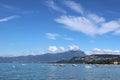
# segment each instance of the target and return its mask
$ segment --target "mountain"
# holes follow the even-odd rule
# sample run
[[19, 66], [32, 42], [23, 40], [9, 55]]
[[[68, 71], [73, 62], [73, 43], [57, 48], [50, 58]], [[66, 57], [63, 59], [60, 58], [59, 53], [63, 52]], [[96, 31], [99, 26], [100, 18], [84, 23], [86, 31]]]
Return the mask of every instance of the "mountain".
[[62, 60], [68, 60], [74, 57], [81, 57], [85, 56], [85, 53], [83, 51], [77, 50], [75, 51], [70, 51], [58, 53], [53, 53], [55, 54], [51, 53], [48, 53], [40, 55], [33, 55], [35, 56], [31, 55], [25, 56], [11, 57], [0, 57], [0, 63], [5, 62], [11, 62], [9, 63], [14, 62], [26, 63], [29, 62], [27, 63], [35, 62], [33, 63], [44, 62], [54, 62]]
[[69, 60], [65, 61], [61, 60], [62, 61], [58, 61], [58, 63], [82, 63], [95, 64], [112, 64], [117, 61], [118, 62], [120, 62], [120, 55], [104, 54], [100, 54], [96, 55], [89, 55], [82, 57], [75, 57]]

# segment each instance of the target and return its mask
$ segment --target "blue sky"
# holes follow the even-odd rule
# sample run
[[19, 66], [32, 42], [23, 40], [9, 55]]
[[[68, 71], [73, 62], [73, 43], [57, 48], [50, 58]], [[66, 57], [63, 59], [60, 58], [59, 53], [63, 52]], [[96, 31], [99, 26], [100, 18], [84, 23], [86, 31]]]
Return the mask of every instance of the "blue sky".
[[120, 1], [118, 0], [34, 0], [0, 0], [0, 56], [17, 55], [42, 54], [48, 52], [57, 52], [76, 49], [80, 49], [87, 52], [89, 54], [90, 52], [99, 53], [110, 53], [119, 54], [120, 52], [120, 17], [119, 12], [120, 14], [120, 4], [119, 6]]

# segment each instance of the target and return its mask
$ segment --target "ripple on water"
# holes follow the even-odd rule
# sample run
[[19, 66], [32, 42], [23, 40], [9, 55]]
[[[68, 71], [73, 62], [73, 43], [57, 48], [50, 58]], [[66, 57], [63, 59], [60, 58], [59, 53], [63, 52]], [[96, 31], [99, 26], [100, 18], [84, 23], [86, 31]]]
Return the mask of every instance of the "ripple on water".
[[[120, 67], [118, 64], [117, 66], [111, 65], [101, 65], [97, 67], [93, 66], [95, 65], [89, 65], [93, 68], [86, 69], [84, 64], [78, 64], [77, 66], [73, 67], [72, 68], [71, 64], [67, 64], [63, 67], [58, 66], [54, 66], [47, 64], [26, 64], [25, 66], [21, 66], [21, 64], [17, 64], [13, 63], [7, 64], [7, 63], [5, 64], [0, 64], [0, 80], [120, 80]], [[13, 64], [16, 67], [14, 68], [13, 69]]]

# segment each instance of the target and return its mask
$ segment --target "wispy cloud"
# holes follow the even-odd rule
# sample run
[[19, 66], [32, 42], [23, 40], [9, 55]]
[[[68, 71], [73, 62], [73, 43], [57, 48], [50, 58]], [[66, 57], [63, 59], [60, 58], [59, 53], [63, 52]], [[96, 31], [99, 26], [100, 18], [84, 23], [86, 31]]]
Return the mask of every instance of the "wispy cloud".
[[120, 29], [119, 29], [115, 31], [114, 34], [116, 35], [120, 35]]
[[55, 33], [46, 33], [47, 38], [49, 39], [56, 40], [58, 36], [61, 36], [59, 34]]
[[71, 30], [81, 32], [89, 35], [93, 35], [96, 30], [97, 29], [92, 26], [95, 26], [91, 21], [84, 17], [80, 17], [70, 16], [62, 16], [59, 18], [55, 19], [55, 21], [64, 25], [65, 25], [65, 27]]
[[80, 17], [70, 16], [61, 16], [61, 17], [54, 20], [57, 22], [65, 25], [65, 27], [71, 30], [81, 32], [86, 34], [89, 35], [93, 36], [94, 35], [98, 35], [96, 34], [101, 35], [106, 34], [110, 32], [116, 32], [116, 30], [120, 29], [120, 25], [119, 21], [115, 20], [107, 22], [98, 22], [97, 20], [97, 22], [94, 20], [92, 20], [89, 18], [78, 16]]
[[24, 15], [32, 14], [36, 14], [41, 13], [39, 11], [29, 10], [26, 10], [19, 12]]
[[58, 38], [63, 39], [61, 40], [73, 41], [74, 39], [70, 37], [67, 37], [67, 35], [64, 35], [56, 33], [45, 33], [45, 34], [48, 39], [55, 40]]
[[73, 41], [74, 39], [69, 37], [65, 37], [64, 39], [69, 41]]
[[46, 1], [48, 7], [49, 7], [56, 11], [63, 13], [67, 13], [65, 10], [58, 6], [57, 5], [54, 1], [55, 0], [48, 0], [50, 1]]
[[103, 17], [101, 17], [93, 13], [89, 13], [82, 9], [81, 5], [73, 1], [65, 1], [66, 6], [69, 6], [70, 9], [72, 9], [77, 12], [81, 14], [85, 13], [85, 14], [81, 16], [77, 16], [63, 15], [56, 19], [54, 20], [57, 22], [61, 24], [65, 25], [65, 27], [71, 30], [81, 32], [88, 35], [92, 36], [99, 35], [103, 35], [109, 33], [116, 33], [120, 32], [116, 30], [120, 29], [120, 22], [118, 18], [118, 20], [114, 20], [108, 21]]
[[13, 6], [8, 4], [2, 3], [0, 3], [0, 7], [1, 7], [8, 10], [18, 10], [19, 8]]
[[116, 54], [120, 55], [120, 50], [116, 50], [106, 49], [95, 48], [91, 50], [90, 53], [95, 54]]
[[0, 19], [0, 24], [2, 22], [6, 22], [14, 19], [20, 17], [16, 15], [12, 15], [14, 16], [10, 16], [3, 18]]
[[39, 13], [39, 9], [38, 11], [36, 10], [31, 10], [33, 9], [29, 10], [31, 9], [27, 10], [14, 5], [3, 3], [0, 2], [0, 7], [8, 12], [8, 11], [14, 13], [25, 15], [30, 14], [38, 14]]
[[85, 13], [84, 12], [84, 11], [81, 5], [71, 0], [67, 0], [63, 1], [66, 6], [75, 11], [81, 14]]

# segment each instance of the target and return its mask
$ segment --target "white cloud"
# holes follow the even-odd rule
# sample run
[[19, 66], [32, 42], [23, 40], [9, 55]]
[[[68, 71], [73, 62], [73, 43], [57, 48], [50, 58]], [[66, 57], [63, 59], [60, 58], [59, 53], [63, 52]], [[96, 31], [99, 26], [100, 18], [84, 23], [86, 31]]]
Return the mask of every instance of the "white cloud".
[[59, 47], [60, 52], [61, 51], [65, 51], [65, 48], [61, 46], [62, 47]]
[[56, 11], [63, 13], [68, 13], [66, 11], [58, 6], [57, 5], [54, 1], [55, 0], [51, 0], [46, 2], [48, 7], [49, 7]]
[[75, 11], [82, 14], [84, 13], [84, 11], [81, 5], [71, 0], [65, 0], [64, 3], [66, 6]]
[[67, 47], [69, 47], [69, 50], [80, 50], [79, 46], [75, 45], [71, 45]]
[[103, 49], [95, 48], [88, 53], [90, 54], [115, 54], [120, 55], [120, 50], [116, 50], [106, 49]]
[[0, 24], [2, 22], [6, 22], [13, 19], [20, 17], [15, 15], [13, 16], [11, 16], [3, 18], [0, 19]]
[[101, 28], [97, 31], [99, 31], [99, 34], [105, 34], [110, 32], [115, 31], [119, 28], [120, 28], [120, 23], [117, 21], [110, 21], [108, 22], [102, 23]]
[[119, 29], [115, 31], [114, 34], [116, 35], [120, 35], [120, 29]]
[[55, 19], [55, 21], [64, 25], [65, 25], [65, 27], [71, 30], [81, 32], [89, 35], [93, 35], [97, 33], [94, 33], [98, 30], [95, 28], [98, 28], [94, 26], [96, 25], [90, 20], [84, 17], [78, 16], [80, 17], [70, 16], [62, 16], [59, 18]]
[[96, 23], [100, 23], [105, 22], [105, 18], [97, 16], [98, 15], [93, 14], [89, 14], [88, 17], [89, 19]]
[[65, 50], [66, 49], [62, 46], [58, 47], [60, 46], [49, 46], [48, 51], [53, 53], [58, 52], [64, 52]]
[[49, 51], [53, 53], [57, 52], [58, 50], [57, 46], [51, 46], [48, 48], [48, 52]]
[[59, 34], [55, 33], [46, 33], [47, 38], [49, 39], [56, 40], [57, 37], [60, 36]]
[[99, 17], [95, 15], [96, 17], [91, 18], [91, 16], [89, 17], [88, 15], [87, 17], [81, 16], [76, 17], [74, 16], [62, 16], [54, 20], [57, 22], [61, 24], [65, 25], [65, 27], [71, 30], [81, 32], [83, 33], [91, 36], [96, 35], [101, 35], [106, 34], [110, 32], [114, 33], [113, 32], [119, 33], [115, 31], [119, 30], [117, 29], [120, 29], [120, 22], [116, 20], [106, 22], [104, 18], [100, 17]]
[[[68, 0], [64, 0], [63, 3], [65, 6], [66, 7], [67, 7], [72, 10], [80, 14], [81, 14], [81, 16], [77, 16], [65, 15], [60, 16], [54, 20], [56, 21], [56, 22], [64, 25], [65, 27], [65, 28], [75, 31], [81, 32], [88, 35], [92, 36], [97, 35], [103, 35], [109, 33], [119, 34], [118, 28], [119, 30], [120, 28], [120, 21], [118, 20], [113, 20], [107, 21], [107, 19], [103, 17], [101, 17], [93, 13], [90, 13], [84, 10], [80, 4], [75, 2], [76, 1]], [[58, 6], [57, 5], [53, 0], [52, 0], [48, 2], [47, 2], [49, 7], [50, 7], [55, 10], [60, 12], [64, 12], [65, 11]]]
[[98, 52], [102, 50], [98, 48], [94, 48], [93, 51], [94, 51]]
[[54, 53], [67, 51], [72, 50], [80, 50], [79, 46], [75, 45], [72, 45], [68, 46], [68, 48], [63, 47], [65, 46], [49, 46], [47, 50], [50, 52]]

